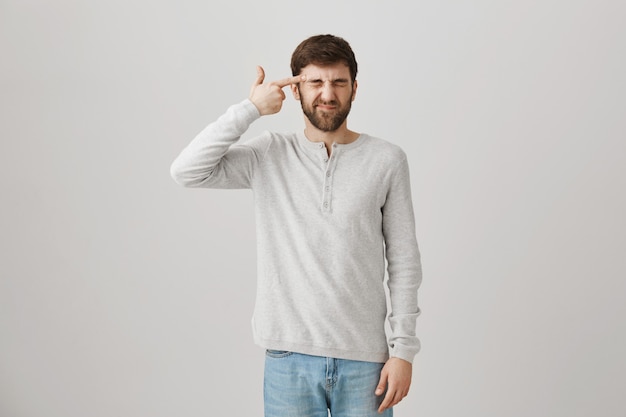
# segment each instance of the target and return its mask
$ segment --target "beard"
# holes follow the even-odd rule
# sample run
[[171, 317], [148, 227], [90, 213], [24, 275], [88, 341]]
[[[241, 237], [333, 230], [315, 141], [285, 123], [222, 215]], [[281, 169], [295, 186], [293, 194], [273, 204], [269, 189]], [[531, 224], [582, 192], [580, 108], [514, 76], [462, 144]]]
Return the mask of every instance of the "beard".
[[[313, 126], [322, 131], [327, 132], [336, 131], [343, 123], [346, 119], [351, 109], [351, 101], [349, 100], [346, 105], [342, 106], [335, 100], [327, 101], [329, 102], [316, 101], [309, 105], [307, 104], [301, 98], [301, 105], [303, 113], [304, 113]], [[338, 106], [335, 110], [328, 112], [316, 109], [318, 104]]]

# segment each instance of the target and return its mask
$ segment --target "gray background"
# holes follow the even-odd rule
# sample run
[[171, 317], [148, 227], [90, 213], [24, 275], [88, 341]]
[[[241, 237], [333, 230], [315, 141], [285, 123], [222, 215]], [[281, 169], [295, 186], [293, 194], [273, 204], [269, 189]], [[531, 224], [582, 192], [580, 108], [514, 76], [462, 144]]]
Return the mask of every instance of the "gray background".
[[[22, 0], [0, 0], [0, 175], [3, 202], [0, 208], [0, 417], [261, 416], [263, 351], [252, 343], [250, 323], [255, 289], [255, 234], [250, 191], [184, 190], [169, 178], [169, 164], [194, 135], [231, 105], [247, 97], [257, 64], [264, 65], [269, 80], [287, 77], [290, 53], [305, 36], [330, 32], [347, 38], [358, 56], [360, 86], [349, 127], [396, 142], [408, 152], [424, 273], [418, 331], [424, 347], [416, 359], [412, 393], [396, 410], [396, 416], [557, 417], [626, 416], [626, 319], [626, 229], [625, 16], [623, 1], [392, 1], [240, 2], [116, 0], [107, 2]], [[289, 96], [282, 113], [256, 121], [244, 139], [269, 128], [286, 131], [304, 126], [298, 104]]]

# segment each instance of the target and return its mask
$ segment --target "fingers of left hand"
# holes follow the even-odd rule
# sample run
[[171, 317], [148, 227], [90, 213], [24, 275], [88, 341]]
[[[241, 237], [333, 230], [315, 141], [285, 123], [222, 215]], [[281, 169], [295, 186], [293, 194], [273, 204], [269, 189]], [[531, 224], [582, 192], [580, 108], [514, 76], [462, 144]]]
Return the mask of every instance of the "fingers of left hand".
[[378, 411], [381, 412], [388, 408], [390, 408], [398, 404], [407, 394], [406, 390], [394, 389], [389, 389], [386, 394], [384, 399], [380, 406]]
[[381, 412], [386, 409], [393, 406], [393, 401], [395, 397], [395, 390], [389, 389], [388, 390], [379, 408], [379, 412]]

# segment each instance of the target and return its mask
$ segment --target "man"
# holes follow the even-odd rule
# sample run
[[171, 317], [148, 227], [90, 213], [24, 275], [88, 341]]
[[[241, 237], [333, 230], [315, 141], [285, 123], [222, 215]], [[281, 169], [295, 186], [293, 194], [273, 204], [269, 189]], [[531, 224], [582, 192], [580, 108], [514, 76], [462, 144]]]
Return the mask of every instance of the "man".
[[[292, 77], [266, 83], [264, 71], [260, 66], [248, 99], [229, 108], [225, 114], [204, 129], [181, 153], [171, 166], [171, 174], [178, 183], [192, 187], [227, 188], [250, 188], [254, 191], [258, 261], [257, 294], [253, 320], [254, 341], [266, 349], [264, 389], [266, 417], [326, 417], [329, 410], [333, 417], [392, 415], [392, 407], [407, 395], [411, 380], [413, 358], [420, 348], [415, 333], [415, 321], [420, 311], [417, 305], [417, 290], [421, 280], [421, 264], [416, 238], [406, 155], [399, 147], [383, 140], [347, 129], [347, 118], [357, 91], [357, 63], [350, 45], [344, 39], [331, 35], [316, 35], [305, 40], [294, 50], [291, 61]], [[238, 139], [257, 118], [279, 112], [285, 98], [284, 88], [288, 86], [304, 112], [305, 131], [289, 134], [266, 132], [242, 143]], [[387, 301], [384, 286], [386, 258], [390, 306], [388, 338], [385, 331]]]

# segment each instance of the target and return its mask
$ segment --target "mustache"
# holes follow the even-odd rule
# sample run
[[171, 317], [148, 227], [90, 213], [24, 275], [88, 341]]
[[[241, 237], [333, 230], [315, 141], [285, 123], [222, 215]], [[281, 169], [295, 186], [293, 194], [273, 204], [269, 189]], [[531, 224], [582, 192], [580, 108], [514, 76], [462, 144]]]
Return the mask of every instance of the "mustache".
[[335, 106], [339, 104], [336, 100], [324, 101], [321, 100], [317, 100], [313, 102], [313, 106], [324, 105], [330, 105]]

